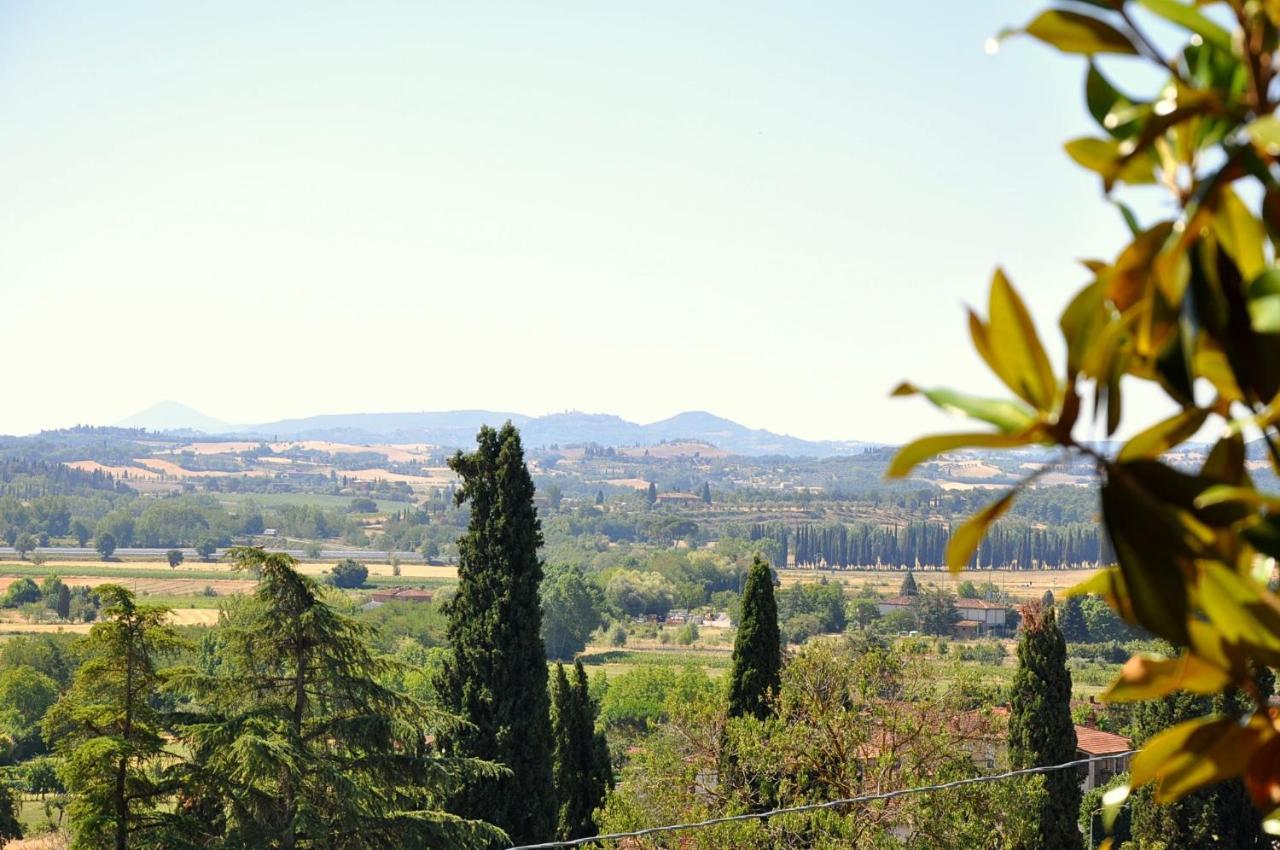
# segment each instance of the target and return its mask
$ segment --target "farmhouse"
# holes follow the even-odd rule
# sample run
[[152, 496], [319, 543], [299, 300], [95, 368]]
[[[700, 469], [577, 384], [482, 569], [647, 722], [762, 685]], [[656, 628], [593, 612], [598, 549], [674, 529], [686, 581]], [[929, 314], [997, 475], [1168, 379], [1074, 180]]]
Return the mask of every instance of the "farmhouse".
[[[956, 600], [956, 608], [960, 618], [954, 625], [955, 637], [972, 638], [1002, 632], [1007, 626], [1007, 608], [1003, 604], [974, 599], [961, 598]], [[905, 610], [911, 606], [915, 597], [909, 596], [900, 596], [878, 601], [877, 606], [881, 616], [900, 610]]]
[[424, 589], [399, 587], [376, 591], [371, 594], [371, 601], [380, 604], [397, 601], [416, 602], [430, 602], [433, 598], [432, 592]]
[[1116, 775], [1129, 769], [1131, 742], [1128, 738], [1081, 725], [1075, 725], [1077, 741], [1077, 759], [1100, 757], [1110, 757], [1079, 767], [1082, 790], [1086, 791], [1104, 784]]

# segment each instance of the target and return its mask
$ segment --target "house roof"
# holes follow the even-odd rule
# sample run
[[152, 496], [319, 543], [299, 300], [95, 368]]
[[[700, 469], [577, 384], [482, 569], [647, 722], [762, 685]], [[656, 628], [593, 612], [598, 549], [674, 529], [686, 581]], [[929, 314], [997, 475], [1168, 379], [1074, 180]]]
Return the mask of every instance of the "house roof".
[[993, 609], [1000, 610], [1006, 607], [1004, 604], [975, 599], [959, 598], [956, 602], [956, 607], [960, 609], [966, 609], [989, 610]]
[[1076, 725], [1075, 729], [1077, 740], [1077, 750], [1092, 756], [1124, 753], [1132, 750], [1132, 743], [1128, 738], [1085, 726]]
[[982, 621], [967, 619], [962, 619], [955, 622], [954, 625], [958, 627], [976, 627], [984, 625]]
[[903, 595], [883, 600], [880, 600], [879, 604], [895, 606], [903, 606], [903, 607], [911, 605], [915, 597]]

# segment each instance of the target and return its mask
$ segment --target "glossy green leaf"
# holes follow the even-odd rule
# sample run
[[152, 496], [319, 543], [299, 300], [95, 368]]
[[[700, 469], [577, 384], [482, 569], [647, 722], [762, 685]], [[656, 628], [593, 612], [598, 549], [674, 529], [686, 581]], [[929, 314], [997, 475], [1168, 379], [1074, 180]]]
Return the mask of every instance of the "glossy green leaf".
[[1138, 0], [1144, 7], [1167, 20], [1201, 36], [1204, 42], [1229, 53], [1233, 51], [1231, 34], [1197, 10], [1194, 6], [1170, 0]]
[[1206, 717], [1181, 723], [1153, 737], [1131, 763], [1131, 784], [1136, 787], [1155, 781], [1155, 801], [1162, 804], [1174, 801], [1199, 788], [1243, 774], [1255, 750], [1273, 734], [1264, 718], [1256, 716], [1244, 725], [1232, 718]]
[[1118, 455], [1118, 460], [1123, 462], [1144, 458], [1156, 457], [1192, 437], [1204, 424], [1210, 414], [1208, 409], [1190, 408], [1160, 422], [1136, 435], [1125, 444]]
[[1108, 188], [1115, 182], [1122, 182], [1134, 185], [1150, 184], [1156, 181], [1153, 164], [1145, 155], [1126, 158], [1118, 140], [1082, 137], [1065, 142], [1064, 149], [1075, 162], [1083, 167], [1099, 174]]
[[1280, 118], [1270, 114], [1261, 117], [1250, 123], [1246, 129], [1253, 143], [1271, 155], [1280, 155]]
[[1137, 51], [1132, 42], [1120, 31], [1103, 21], [1092, 16], [1065, 10], [1049, 10], [1040, 14], [1024, 29], [1027, 34], [1066, 53], [1091, 55], [1100, 54], [1123, 54], [1136, 55]]
[[1123, 121], [1116, 110], [1132, 106], [1132, 102], [1126, 97], [1105, 77], [1094, 63], [1090, 62], [1087, 69], [1085, 88], [1087, 109], [1101, 128], [1115, 138], [1125, 138], [1134, 132], [1133, 121]]
[[1248, 287], [1248, 311], [1254, 332], [1271, 334], [1280, 333], [1280, 270], [1268, 269], [1253, 279]]
[[1265, 265], [1263, 245], [1266, 237], [1263, 226], [1232, 190], [1227, 186], [1221, 190], [1217, 209], [1213, 219], [1214, 230], [1222, 247], [1233, 257], [1244, 279], [1252, 279], [1263, 272]]
[[967, 448], [1009, 448], [1033, 444], [1039, 440], [1036, 434], [967, 433], [929, 436], [914, 441], [903, 446], [895, 455], [886, 472], [887, 477], [898, 478], [906, 476], [919, 464], [946, 452]]

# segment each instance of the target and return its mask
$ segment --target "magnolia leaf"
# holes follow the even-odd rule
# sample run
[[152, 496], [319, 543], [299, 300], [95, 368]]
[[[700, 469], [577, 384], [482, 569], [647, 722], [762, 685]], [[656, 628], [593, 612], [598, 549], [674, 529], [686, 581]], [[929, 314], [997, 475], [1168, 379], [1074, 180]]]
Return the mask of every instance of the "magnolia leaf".
[[1273, 156], [1280, 155], [1280, 119], [1271, 113], [1253, 121], [1246, 128], [1252, 142], [1268, 154]]
[[1039, 411], [1047, 412], [1053, 409], [1057, 393], [1057, 386], [1052, 367], [1027, 308], [1001, 269], [997, 269], [992, 280], [989, 299], [989, 316], [986, 331], [992, 355], [999, 367], [997, 373], [1011, 390]]
[[1232, 718], [1206, 717], [1182, 723], [1156, 735], [1133, 760], [1131, 766], [1131, 785], [1138, 786], [1155, 781], [1154, 801], [1161, 804], [1174, 801], [1199, 788], [1243, 774], [1257, 749], [1275, 734], [1266, 718], [1255, 715], [1244, 725]]
[[1038, 442], [1038, 432], [1019, 434], [1004, 434], [983, 432], [927, 436], [909, 443], [900, 448], [890, 463], [885, 476], [892, 478], [904, 477], [919, 464], [946, 452], [964, 448], [1009, 448], [1027, 445]]
[[1033, 412], [1019, 402], [971, 396], [944, 388], [919, 388], [909, 383], [902, 383], [891, 393], [896, 397], [920, 393], [939, 408], [952, 413], [959, 413], [994, 425], [1006, 433], [1020, 432], [1035, 425], [1036, 420]]
[[1233, 681], [1228, 672], [1192, 654], [1185, 654], [1175, 659], [1146, 654], [1139, 654], [1131, 657], [1123, 667], [1119, 676], [1102, 696], [1105, 701], [1126, 702], [1158, 698], [1179, 690], [1202, 694], [1217, 694]]
[[995, 501], [985, 506], [953, 531], [947, 543], [945, 556], [949, 569], [953, 574], [963, 571], [972, 558], [988, 528], [1011, 507], [1017, 494], [1021, 490], [1021, 485], [1003, 494]]
[[1118, 455], [1118, 460], [1122, 462], [1145, 458], [1156, 457], [1193, 436], [1204, 424], [1211, 411], [1199, 408], [1189, 408], [1137, 434], [1124, 445]]
[[1200, 36], [1204, 42], [1231, 54], [1233, 50], [1231, 34], [1226, 30], [1206, 17], [1193, 6], [1170, 0], [1139, 0], [1140, 4], [1156, 14]]
[[1263, 586], [1226, 565], [1213, 561], [1200, 561], [1196, 596], [1200, 609], [1227, 642], [1246, 645], [1269, 664], [1280, 664], [1280, 601]]
[[[1254, 753], [1244, 777], [1246, 787], [1256, 806], [1261, 809], [1272, 808], [1280, 804], [1280, 737], [1272, 736]], [[1280, 811], [1274, 811], [1263, 823], [1263, 830], [1272, 835], [1280, 835]]]
[[1280, 269], [1268, 269], [1252, 280], [1248, 289], [1248, 311], [1254, 332], [1271, 334], [1280, 333]]
[[1265, 259], [1263, 246], [1266, 235], [1262, 224], [1250, 211], [1230, 187], [1223, 187], [1219, 193], [1219, 202], [1213, 218], [1213, 228], [1222, 247], [1231, 255], [1244, 278], [1252, 279], [1265, 269]]
[[1103, 139], [1091, 137], [1082, 137], [1065, 142], [1064, 149], [1077, 164], [1100, 175], [1108, 188], [1117, 181], [1137, 185], [1155, 183], [1155, 178], [1152, 160], [1144, 155], [1137, 155], [1126, 158], [1119, 141], [1112, 139]]
[[1095, 17], [1065, 10], [1050, 10], [1042, 13], [1027, 25], [1024, 31], [1029, 35], [1066, 53], [1091, 55], [1100, 54], [1120, 54], [1137, 55], [1137, 50], [1128, 37], [1110, 25]]

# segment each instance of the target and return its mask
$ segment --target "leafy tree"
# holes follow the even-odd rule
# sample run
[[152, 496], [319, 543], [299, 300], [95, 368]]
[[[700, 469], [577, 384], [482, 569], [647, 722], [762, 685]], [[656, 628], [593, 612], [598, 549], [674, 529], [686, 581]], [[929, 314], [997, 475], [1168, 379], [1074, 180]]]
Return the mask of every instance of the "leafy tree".
[[30, 578], [22, 577], [13, 581], [7, 589], [0, 603], [4, 608], [15, 608], [38, 602], [43, 598], [39, 586]]
[[548, 657], [553, 659], [568, 660], [586, 647], [589, 636], [601, 623], [602, 596], [598, 587], [586, 580], [580, 567], [558, 566], [549, 569], [541, 586], [540, 597], [543, 614], [541, 633]]
[[[1066, 645], [1056, 621], [1055, 609], [1033, 604], [1023, 606], [1021, 632], [1017, 649], [1018, 665], [1011, 689], [1009, 727], [1009, 753], [1011, 765], [1016, 769], [1065, 763], [1075, 758], [1077, 741], [1070, 711], [1071, 677], [1066, 667]], [[1045, 775], [1046, 798], [1042, 800], [1036, 815], [1039, 840], [1034, 846], [1048, 848], [1074, 848], [1080, 845], [1078, 826], [1081, 793], [1074, 771], [1057, 771]]]
[[1089, 630], [1084, 617], [1080, 596], [1073, 595], [1068, 597], [1061, 607], [1061, 619], [1059, 624], [1065, 640], [1069, 642], [1088, 642], [1090, 638]]
[[470, 507], [468, 530], [459, 540], [458, 589], [447, 607], [450, 649], [436, 687], [444, 704], [470, 721], [471, 726], [442, 739], [447, 752], [474, 756], [503, 764], [512, 771], [507, 777], [468, 784], [452, 801], [453, 810], [463, 815], [487, 819], [506, 831], [513, 844], [547, 840], [555, 832], [555, 802], [551, 771], [552, 743], [545, 649], [542, 642], [539, 586], [544, 568], [537, 552], [543, 541], [541, 527], [533, 502], [534, 492], [517, 430], [509, 422], [499, 431], [484, 426], [479, 432], [474, 453], [457, 453], [448, 464], [463, 481], [454, 498]]
[[730, 675], [728, 712], [731, 717], [752, 716], [763, 720], [769, 713], [768, 694], [779, 687], [781, 666], [781, 648], [772, 570], [764, 560], [756, 556], [748, 573], [742, 596], [741, 615], [735, 640]]
[[554, 511], [559, 510], [563, 499], [563, 493], [560, 487], [555, 484], [551, 484], [546, 489], [546, 497], [550, 508]]
[[99, 532], [96, 538], [96, 550], [101, 557], [105, 560], [110, 560], [114, 554], [117, 547], [116, 538], [111, 532]]
[[168, 564], [172, 570], [184, 562], [185, 556], [181, 549], [170, 549], [166, 554]]
[[612, 769], [605, 734], [596, 730], [597, 706], [590, 694], [587, 678], [582, 664], [579, 660], [575, 663], [573, 679], [567, 677], [562, 664], [557, 663], [551, 691], [553, 731], [555, 744], [553, 754], [553, 774], [558, 802], [557, 837], [561, 839], [573, 839], [597, 834], [593, 815], [602, 803], [607, 790], [612, 784]]
[[21, 532], [15, 539], [13, 546], [17, 553], [20, 559], [26, 559], [27, 555], [35, 549], [37, 545], [35, 537], [31, 533], [25, 532]]
[[914, 596], [918, 595], [919, 591], [913, 572], [908, 570], [901, 584], [900, 595], [905, 596]]
[[[896, 477], [943, 452], [969, 447], [1008, 448], [1037, 444], [1058, 447], [1064, 464], [1083, 460], [1097, 468], [1106, 546], [1098, 558], [1117, 562], [1085, 584], [1132, 623], [1169, 642], [1182, 654], [1176, 658], [1144, 658], [1127, 665], [1107, 695], [1111, 701], [1146, 699], [1181, 691], [1208, 695], [1231, 689], [1252, 695], [1255, 710], [1243, 727], [1232, 717], [1198, 716], [1160, 734], [1133, 766], [1135, 787], [1161, 778], [1159, 798], [1170, 801], [1209, 784], [1243, 775], [1257, 808], [1270, 813], [1280, 804], [1280, 725], [1260, 696], [1259, 671], [1280, 659], [1280, 598], [1252, 565], [1280, 553], [1275, 496], [1260, 492], [1247, 460], [1265, 459], [1280, 474], [1280, 268], [1280, 211], [1277, 22], [1274, 8], [1232, 0], [1208, 15], [1196, 3], [1142, 3], [1172, 27], [1153, 40], [1145, 22], [1131, 15], [1132, 0], [1048, 8], [1019, 31], [1069, 54], [1086, 55], [1085, 101], [1100, 133], [1067, 143], [1071, 158], [1100, 177], [1106, 194], [1145, 184], [1168, 189], [1170, 204], [1149, 206], [1142, 219], [1120, 200], [1128, 242], [1113, 260], [1088, 260], [1089, 279], [1067, 305], [1058, 324], [1067, 348], [1063, 372], [1056, 372], [1026, 307], [1003, 271], [993, 275], [986, 319], [971, 312], [969, 325], [975, 348], [1015, 398], [994, 400], [904, 383], [897, 394], [921, 393], [938, 405], [994, 426], [994, 431], [925, 437], [901, 448], [888, 469]], [[1159, 422], [1125, 423], [1134, 435], [1113, 455], [1075, 436], [1086, 391], [1107, 438], [1122, 428], [1123, 392], [1140, 381], [1159, 389], [1178, 409]], [[947, 547], [946, 562], [957, 570], [974, 560], [986, 529], [1025, 492], [1025, 480], [959, 527]], [[1104, 54], [1130, 55], [1156, 72], [1142, 92], [1120, 94], [1092, 58]], [[1199, 468], [1172, 465], [1168, 451], [1205, 431], [1221, 435]]]
[[372, 650], [369, 629], [325, 603], [319, 583], [297, 571], [293, 557], [256, 548], [238, 548], [229, 552], [237, 567], [257, 572], [261, 576], [253, 597], [221, 629], [211, 669], [189, 669], [176, 684], [199, 710], [180, 728], [196, 760], [184, 780], [183, 832], [209, 846], [325, 850], [389, 850], [404, 847], [480, 847], [499, 838], [499, 832], [486, 824], [462, 820], [438, 810], [438, 801], [462, 778], [495, 770], [473, 760], [439, 756], [430, 739], [452, 723], [448, 718], [383, 683], [397, 674], [397, 662]]
[[58, 698], [58, 684], [52, 678], [28, 666], [11, 666], [0, 671], [0, 727], [13, 742], [10, 754], [15, 761], [20, 761], [44, 751], [44, 743], [40, 734], [40, 721]]
[[68, 643], [62, 636], [45, 635], [16, 635], [0, 643], [0, 668], [23, 666], [36, 670], [53, 679], [61, 687], [69, 683], [73, 670], [65, 647]]
[[162, 717], [155, 700], [167, 677], [158, 662], [183, 646], [168, 621], [168, 608], [136, 605], [132, 593], [114, 584], [96, 588], [104, 603], [103, 620], [94, 625], [80, 649], [86, 657], [68, 690], [49, 711], [43, 722], [45, 738], [54, 741], [61, 760], [60, 775], [72, 799], [68, 808], [75, 848], [162, 847], [155, 833], [167, 821], [166, 804], [173, 791], [157, 770], [174, 759], [166, 751]]
[[89, 525], [82, 520], [76, 519], [71, 523], [70, 532], [79, 547], [85, 547], [94, 534]]
[[920, 630], [928, 634], [937, 635], [949, 635], [960, 616], [957, 609], [954, 595], [944, 589], [935, 587], [927, 589], [915, 596], [910, 607], [914, 614]]
[[368, 570], [365, 565], [351, 558], [347, 558], [338, 562], [332, 569], [329, 580], [335, 587], [346, 588], [360, 588], [368, 578]]
[[215, 554], [217, 549], [217, 539], [206, 535], [196, 539], [194, 546], [196, 553], [202, 560], [207, 561], [211, 560]]

